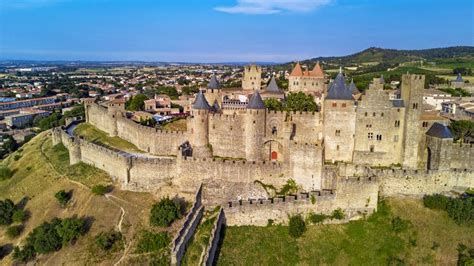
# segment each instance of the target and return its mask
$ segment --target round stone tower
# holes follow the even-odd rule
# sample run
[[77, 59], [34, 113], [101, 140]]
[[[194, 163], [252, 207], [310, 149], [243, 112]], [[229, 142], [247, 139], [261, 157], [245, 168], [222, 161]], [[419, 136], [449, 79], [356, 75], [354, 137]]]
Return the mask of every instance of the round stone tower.
[[263, 101], [258, 91], [256, 91], [251, 97], [247, 106], [245, 120], [245, 143], [246, 159], [249, 161], [258, 161], [263, 159], [263, 155], [262, 151], [265, 134], [266, 113], [266, 109]]
[[192, 128], [191, 130], [192, 140], [191, 140], [193, 152], [193, 157], [212, 157], [211, 148], [209, 142], [209, 114], [211, 107], [207, 101], [201, 90], [197, 95], [195, 101], [192, 106], [192, 112], [191, 110], [192, 118]]

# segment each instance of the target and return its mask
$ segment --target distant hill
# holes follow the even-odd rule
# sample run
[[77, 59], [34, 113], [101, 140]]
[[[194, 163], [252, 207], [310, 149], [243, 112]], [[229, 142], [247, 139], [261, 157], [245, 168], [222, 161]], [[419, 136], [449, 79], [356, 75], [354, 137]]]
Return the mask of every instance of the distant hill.
[[313, 64], [317, 61], [325, 62], [327, 64], [332, 64], [345, 65], [365, 63], [369, 62], [390, 63], [399, 63], [425, 59], [429, 61], [438, 60], [460, 58], [474, 60], [474, 46], [454, 46], [456, 47], [439, 48], [416, 50], [404, 50], [388, 49], [373, 47], [351, 55], [336, 57], [319, 57], [301, 61], [305, 64]]

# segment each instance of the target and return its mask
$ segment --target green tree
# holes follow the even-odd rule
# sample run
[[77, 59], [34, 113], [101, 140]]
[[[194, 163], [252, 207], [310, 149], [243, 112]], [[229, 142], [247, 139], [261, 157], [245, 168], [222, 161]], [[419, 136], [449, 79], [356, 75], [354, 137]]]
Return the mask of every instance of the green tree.
[[291, 111], [303, 111], [314, 112], [318, 110], [318, 107], [313, 97], [302, 92], [298, 92], [296, 93], [289, 93], [286, 104], [286, 110]]
[[61, 207], [65, 207], [68, 202], [69, 202], [70, 198], [70, 194], [68, 193], [64, 190], [61, 190], [56, 193], [55, 192], [55, 197], [59, 203], [60, 203]]
[[6, 231], [6, 235], [11, 239], [18, 237], [21, 233], [23, 229], [23, 226], [21, 225], [15, 225], [8, 227]]
[[265, 107], [269, 110], [278, 111], [282, 111], [284, 109], [283, 106], [282, 102], [274, 98], [269, 98], [264, 100]]
[[130, 111], [143, 111], [144, 109], [144, 101], [148, 99], [148, 98], [146, 95], [142, 94], [138, 94], [134, 96], [130, 99], [130, 100], [126, 102], [126, 109]]
[[467, 142], [471, 137], [472, 139], [472, 135], [474, 132], [474, 123], [473, 121], [465, 120], [460, 120], [458, 121], [453, 121], [449, 126], [450, 129], [453, 134], [454, 140], [456, 141]]
[[95, 238], [95, 242], [98, 247], [105, 251], [111, 249], [116, 242], [121, 240], [122, 239], [122, 235], [121, 233], [117, 231], [111, 230], [112, 231], [102, 232], [98, 235]]
[[36, 253], [33, 246], [31, 245], [25, 245], [23, 248], [17, 247], [14, 248], [13, 255], [13, 259], [18, 262], [22, 262], [25, 263], [33, 259], [36, 255]]
[[27, 220], [28, 216], [28, 214], [25, 210], [19, 209], [18, 209], [14, 211], [12, 215], [12, 221], [16, 223], [21, 223]]
[[44, 254], [52, 252], [59, 250], [62, 246], [62, 241], [61, 237], [58, 233], [56, 228], [61, 225], [61, 219], [56, 218], [51, 221], [51, 223], [45, 222], [36, 228], [28, 235], [27, 240], [27, 245], [33, 246], [35, 252], [40, 254]]
[[170, 225], [173, 221], [180, 217], [181, 213], [180, 212], [181, 209], [179, 203], [177, 203], [167, 197], [160, 200], [158, 203], [154, 204], [151, 210], [150, 223], [155, 226], [165, 227]]
[[293, 215], [295, 216], [291, 216], [289, 222], [289, 233], [291, 237], [297, 238], [301, 237], [306, 230], [306, 225], [301, 215]]
[[79, 236], [84, 234], [86, 231], [86, 224], [84, 220], [79, 218], [71, 217], [73, 218], [67, 218], [63, 220], [62, 220], [60, 224], [56, 226], [56, 230], [62, 241], [63, 246], [71, 243], [76, 240]]
[[8, 225], [12, 223], [13, 222], [12, 217], [15, 210], [15, 206], [13, 202], [9, 199], [4, 199], [6, 200], [0, 200], [0, 225]]
[[0, 166], [0, 181], [1, 181], [11, 178], [13, 175], [13, 171], [11, 171], [8, 167], [4, 166]]
[[44, 131], [60, 125], [60, 120], [62, 116], [60, 113], [55, 112], [55, 113], [52, 114], [46, 117], [36, 116], [33, 122], [33, 124], [34, 126], [39, 127], [41, 131]]

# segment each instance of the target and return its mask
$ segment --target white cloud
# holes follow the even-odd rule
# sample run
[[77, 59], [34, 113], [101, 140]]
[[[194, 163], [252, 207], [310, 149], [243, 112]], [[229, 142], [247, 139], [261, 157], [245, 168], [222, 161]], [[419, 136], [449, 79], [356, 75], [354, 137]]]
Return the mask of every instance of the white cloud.
[[241, 14], [272, 14], [279, 13], [284, 11], [297, 12], [308, 12], [316, 9], [323, 6], [330, 4], [334, 0], [237, 0], [237, 4], [234, 6], [220, 7], [216, 7], [215, 10], [217, 11], [234, 14], [240, 13]]

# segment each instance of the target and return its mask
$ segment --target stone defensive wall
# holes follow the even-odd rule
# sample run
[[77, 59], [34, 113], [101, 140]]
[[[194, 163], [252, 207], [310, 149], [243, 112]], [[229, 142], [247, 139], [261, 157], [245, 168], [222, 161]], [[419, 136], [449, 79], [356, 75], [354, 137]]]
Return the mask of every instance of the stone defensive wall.
[[157, 155], [177, 155], [177, 147], [188, 139], [187, 133], [182, 131], [165, 131], [145, 126], [138, 124], [119, 113], [110, 112], [107, 108], [95, 103], [86, 104], [87, 115], [86, 113], [87, 122], [112, 136], [117, 136], [133, 144], [141, 150]]
[[221, 232], [222, 227], [224, 226], [226, 221], [225, 216], [225, 214], [222, 208], [220, 208], [217, 218], [212, 229], [208, 245], [205, 252], [205, 255], [202, 262], [200, 265], [210, 266], [214, 265], [214, 261], [220, 238]]
[[450, 166], [453, 168], [469, 168], [473, 169], [474, 167], [474, 145], [472, 144], [466, 144], [452, 143], [451, 150]]
[[345, 221], [362, 218], [365, 215], [373, 212], [377, 210], [378, 191], [378, 185], [375, 180], [352, 178], [339, 180], [335, 190], [312, 191], [312, 192], [289, 196], [266, 199], [253, 199], [228, 202], [224, 207], [226, 218], [226, 224], [230, 226], [252, 225], [261, 226], [266, 226], [270, 218], [277, 223], [287, 223], [290, 215], [301, 214], [305, 216], [310, 213], [317, 213], [330, 214], [334, 209], [341, 208], [344, 212], [346, 216]]
[[345, 177], [375, 177], [380, 187], [380, 196], [408, 196], [421, 197], [426, 194], [445, 193], [450, 193], [454, 192], [461, 193], [470, 188], [474, 188], [474, 171], [467, 169], [431, 170], [416, 170], [394, 169], [371, 169], [370, 167], [348, 164], [341, 164], [338, 168], [338, 175]]
[[81, 161], [87, 164], [92, 165], [107, 172], [113, 179], [121, 183], [123, 187], [130, 190], [145, 191], [150, 191], [167, 184], [167, 182], [175, 177], [176, 171], [176, 158], [158, 158], [142, 157], [86, 141], [82, 138], [70, 135], [63, 128], [55, 128], [53, 131], [53, 143], [56, 144], [60, 142], [69, 150], [70, 163], [74, 164]]
[[172, 244], [171, 255], [171, 265], [180, 265], [189, 241], [194, 234], [199, 223], [202, 218], [204, 209], [201, 202], [202, 198], [202, 184], [198, 190], [195, 196], [195, 200], [192, 207], [188, 213], [185, 218], [184, 223], [181, 228], [178, 232], [173, 240]]

